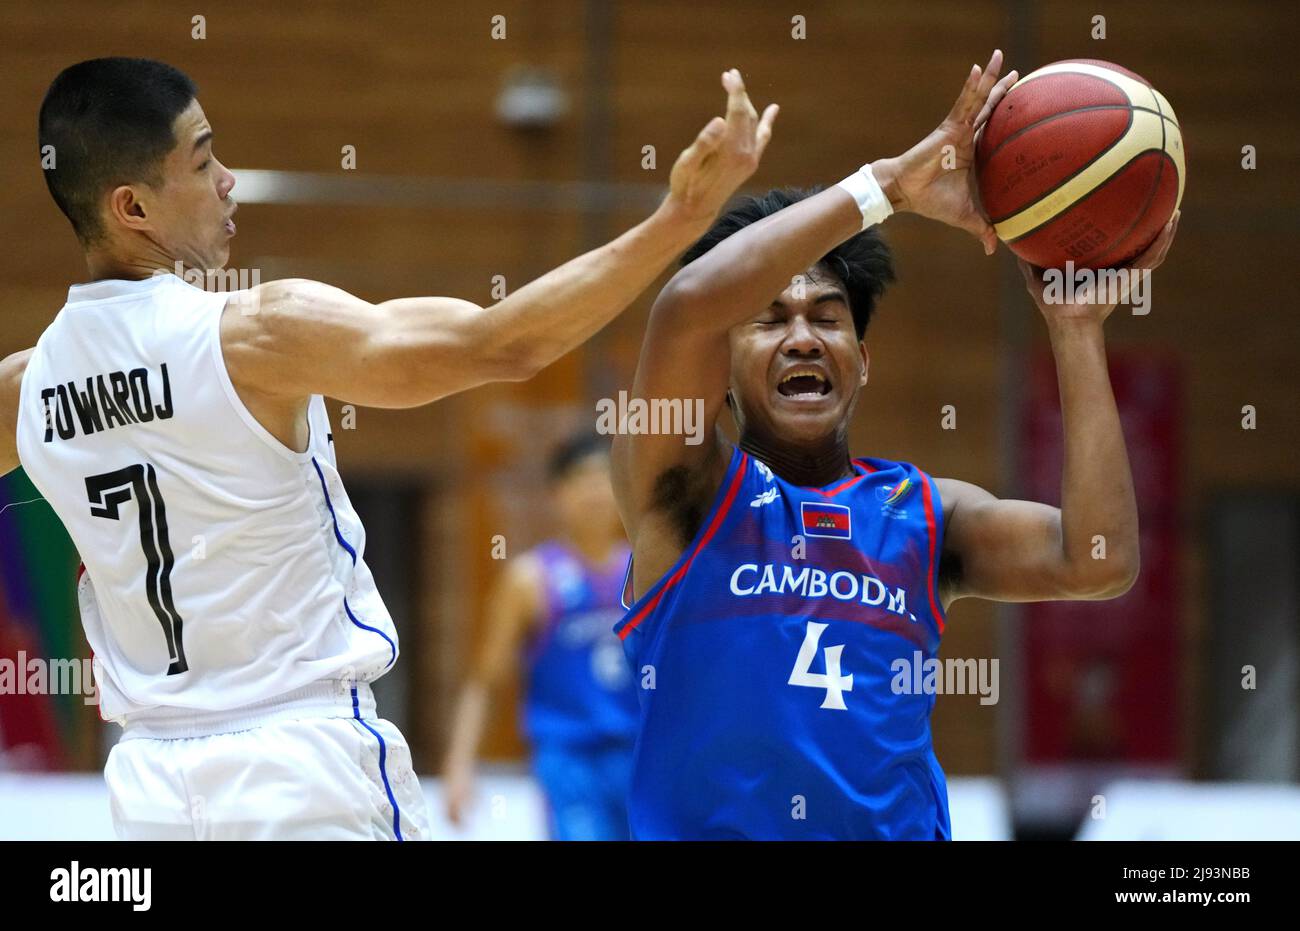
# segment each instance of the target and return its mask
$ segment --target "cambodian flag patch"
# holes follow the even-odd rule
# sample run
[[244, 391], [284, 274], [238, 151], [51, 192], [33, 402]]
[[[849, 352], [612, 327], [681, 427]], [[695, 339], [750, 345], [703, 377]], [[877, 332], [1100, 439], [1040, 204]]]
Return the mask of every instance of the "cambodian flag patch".
[[826, 504], [804, 501], [801, 505], [802, 523], [805, 535], [811, 536], [844, 539], [851, 539], [851, 512], [849, 507], [835, 504]]

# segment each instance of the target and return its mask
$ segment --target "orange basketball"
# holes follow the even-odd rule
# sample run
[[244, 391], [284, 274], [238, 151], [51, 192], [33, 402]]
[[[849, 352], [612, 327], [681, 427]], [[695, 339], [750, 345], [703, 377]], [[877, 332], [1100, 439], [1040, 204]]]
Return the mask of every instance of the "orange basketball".
[[976, 164], [981, 199], [997, 233], [1015, 254], [1042, 268], [1063, 268], [1068, 260], [1078, 268], [1120, 267], [1149, 246], [1181, 203], [1185, 175], [1183, 145], [1179, 124], [1170, 103], [1141, 76], [1110, 62], [1082, 59], [1052, 63], [1021, 78], [998, 104], [985, 125], [977, 145]]

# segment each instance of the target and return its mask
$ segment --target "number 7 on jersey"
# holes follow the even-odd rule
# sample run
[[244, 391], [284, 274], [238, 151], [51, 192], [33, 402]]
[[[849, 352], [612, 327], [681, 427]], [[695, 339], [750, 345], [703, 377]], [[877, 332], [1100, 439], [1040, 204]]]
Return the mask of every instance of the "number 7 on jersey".
[[119, 507], [134, 496], [138, 503], [140, 540], [146, 561], [146, 597], [164, 632], [169, 658], [168, 676], [187, 672], [182, 635], [182, 619], [174, 604], [171, 586], [171, 575], [174, 559], [169, 539], [165, 505], [159, 490], [155, 469], [151, 464], [135, 464], [115, 471], [85, 478], [92, 516], [116, 520], [120, 519]]

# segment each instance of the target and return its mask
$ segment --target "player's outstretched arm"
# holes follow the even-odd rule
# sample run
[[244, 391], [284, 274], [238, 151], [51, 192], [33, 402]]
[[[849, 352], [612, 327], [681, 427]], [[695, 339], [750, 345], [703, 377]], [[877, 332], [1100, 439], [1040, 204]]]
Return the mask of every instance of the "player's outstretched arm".
[[[1107, 372], [1103, 323], [1116, 304], [1047, 302], [1040, 271], [1020, 262], [1029, 292], [1046, 320], [1056, 364], [1065, 436], [1060, 508], [1030, 501], [1000, 500], [977, 486], [951, 479], [936, 479], [946, 515], [941, 585], [944, 604], [968, 595], [1002, 601], [1079, 600], [1113, 598], [1126, 592], [1137, 578], [1140, 565], [1138, 515], [1132, 478], [1118, 412]], [[1130, 267], [1149, 272], [1163, 262], [1177, 229], [1177, 213], [1158, 238]]]
[[364, 405], [391, 408], [416, 406], [492, 381], [527, 379], [590, 337], [626, 307], [712, 222], [722, 205], [755, 170], [770, 133], [774, 107], [762, 124], [739, 119], [740, 101], [750, 106], [738, 72], [730, 71], [722, 76], [729, 98], [727, 119], [715, 116], [673, 166], [668, 196], [651, 217], [611, 242], [564, 264], [488, 308], [450, 298], [406, 298], [372, 305], [341, 290], [314, 281], [275, 281], [259, 287], [238, 314], [228, 309], [221, 334], [227, 363], [236, 385], [259, 394], [298, 399], [318, 393]]

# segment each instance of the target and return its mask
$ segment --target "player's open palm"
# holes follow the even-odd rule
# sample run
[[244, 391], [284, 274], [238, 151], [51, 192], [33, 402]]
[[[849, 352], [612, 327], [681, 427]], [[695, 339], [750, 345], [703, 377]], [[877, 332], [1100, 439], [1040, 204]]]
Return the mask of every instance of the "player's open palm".
[[996, 247], [996, 234], [979, 204], [974, 168], [975, 142], [978, 133], [1001, 98], [1019, 77], [1015, 70], [1000, 79], [1002, 52], [995, 49], [986, 68], [973, 67], [958, 98], [942, 123], [923, 140], [898, 158], [897, 186], [902, 200], [900, 207], [965, 230], [981, 241], [990, 255]]
[[669, 199], [692, 221], [710, 223], [735, 192], [754, 172], [771, 137], [773, 123], [778, 111], [777, 104], [768, 105], [760, 118], [748, 96], [740, 73], [734, 69], [722, 74], [722, 84], [728, 95], [726, 117], [714, 117], [688, 148], [681, 153], [672, 168]]

